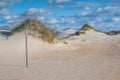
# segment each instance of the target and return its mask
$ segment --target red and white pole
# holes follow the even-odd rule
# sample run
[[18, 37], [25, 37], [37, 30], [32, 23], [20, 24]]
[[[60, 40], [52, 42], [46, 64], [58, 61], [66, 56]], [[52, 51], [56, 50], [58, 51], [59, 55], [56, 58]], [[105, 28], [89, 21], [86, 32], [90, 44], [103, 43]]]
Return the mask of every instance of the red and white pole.
[[28, 30], [27, 29], [24, 31], [25, 35], [25, 41], [26, 53], [26, 67], [28, 67]]

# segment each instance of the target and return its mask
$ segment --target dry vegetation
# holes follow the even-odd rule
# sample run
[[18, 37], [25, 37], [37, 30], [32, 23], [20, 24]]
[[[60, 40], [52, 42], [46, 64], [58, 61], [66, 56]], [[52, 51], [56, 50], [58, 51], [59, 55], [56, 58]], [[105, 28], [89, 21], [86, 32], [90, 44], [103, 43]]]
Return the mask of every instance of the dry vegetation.
[[95, 28], [88, 24], [86, 24], [79, 30], [84, 30], [88, 31], [93, 30], [93, 31], [105, 33], [105, 32], [95, 29]]
[[28, 29], [30, 35], [32, 35], [34, 37], [42, 39], [44, 41], [51, 43], [57, 42], [58, 40], [58, 39], [54, 33], [54, 31], [50, 29], [45, 26], [40, 22], [36, 20], [27, 20], [25, 21], [17, 27], [15, 28], [11, 31], [11, 35], [16, 34], [14, 33], [25, 31], [23, 30]]

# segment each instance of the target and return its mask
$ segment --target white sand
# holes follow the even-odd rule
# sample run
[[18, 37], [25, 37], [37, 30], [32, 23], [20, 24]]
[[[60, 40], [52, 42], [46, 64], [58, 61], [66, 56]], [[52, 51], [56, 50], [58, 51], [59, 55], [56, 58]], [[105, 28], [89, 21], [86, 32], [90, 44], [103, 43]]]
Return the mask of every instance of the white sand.
[[25, 66], [25, 48], [24, 35], [23, 33], [10, 37], [8, 40], [1, 36], [0, 39], [0, 80], [119, 80], [120, 78], [120, 35], [110, 36], [104, 35], [106, 34], [91, 32], [87, 32], [87, 34], [86, 35], [76, 36], [66, 40], [68, 43], [67, 45], [61, 44], [52, 45], [44, 43], [42, 41], [29, 37], [29, 62], [29, 66], [27, 69]]

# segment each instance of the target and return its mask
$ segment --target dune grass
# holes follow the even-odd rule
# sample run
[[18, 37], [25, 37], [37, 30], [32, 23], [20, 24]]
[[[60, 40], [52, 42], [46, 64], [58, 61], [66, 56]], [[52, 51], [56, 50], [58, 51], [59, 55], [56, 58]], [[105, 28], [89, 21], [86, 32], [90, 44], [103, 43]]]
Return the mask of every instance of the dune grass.
[[92, 30], [98, 32], [105, 33], [105, 32], [95, 29], [95, 28], [88, 24], [84, 24], [84, 26], [79, 30], [84, 30], [88, 31]]
[[28, 19], [29, 20], [26, 20], [21, 24], [17, 27], [15, 28], [11, 31], [11, 35], [16, 34], [14, 33], [25, 31], [23, 30], [28, 29], [29, 33], [29, 35], [32, 35], [34, 37], [39, 38], [46, 42], [52, 43], [57, 41], [58, 39], [56, 35], [55, 35], [53, 30], [50, 29], [45, 26], [40, 22], [36, 20], [32, 20]]

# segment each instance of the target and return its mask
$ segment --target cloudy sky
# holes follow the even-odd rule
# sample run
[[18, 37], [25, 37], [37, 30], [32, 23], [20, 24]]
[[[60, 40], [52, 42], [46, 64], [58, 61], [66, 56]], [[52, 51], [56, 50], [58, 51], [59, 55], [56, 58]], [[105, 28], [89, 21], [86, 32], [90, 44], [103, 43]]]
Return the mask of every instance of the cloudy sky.
[[27, 18], [35, 18], [43, 22], [45, 25], [57, 30], [62, 30], [68, 28], [78, 29], [82, 27], [85, 23], [87, 23], [93, 26], [98, 29], [106, 31], [113, 30], [120, 30], [120, 0], [0, 0], [0, 28], [9, 28], [13, 27], [17, 25], [22, 21]]

